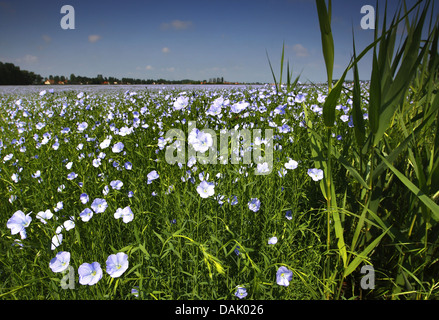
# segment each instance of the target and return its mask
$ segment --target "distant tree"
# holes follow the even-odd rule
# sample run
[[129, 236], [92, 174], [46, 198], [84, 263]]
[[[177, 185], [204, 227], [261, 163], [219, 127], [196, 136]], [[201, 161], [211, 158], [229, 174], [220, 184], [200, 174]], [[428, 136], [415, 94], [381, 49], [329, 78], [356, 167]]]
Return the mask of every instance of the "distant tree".
[[0, 85], [28, 85], [36, 83], [41, 82], [42, 77], [40, 75], [36, 75], [35, 73], [24, 70], [20, 70], [20, 68], [11, 63], [0, 63]]

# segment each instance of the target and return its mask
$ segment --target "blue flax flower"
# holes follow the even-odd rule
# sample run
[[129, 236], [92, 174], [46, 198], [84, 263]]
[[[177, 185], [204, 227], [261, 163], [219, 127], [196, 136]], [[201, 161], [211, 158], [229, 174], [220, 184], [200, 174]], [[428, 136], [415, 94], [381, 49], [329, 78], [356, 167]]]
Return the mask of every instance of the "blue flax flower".
[[102, 277], [103, 273], [100, 265], [98, 262], [94, 262], [90, 264], [88, 263], [83, 263], [78, 269], [79, 279], [79, 283], [83, 285], [93, 285], [97, 283]]
[[12, 236], [13, 235], [19, 233], [21, 234], [23, 240], [25, 237], [25, 228], [29, 226], [29, 225], [32, 220], [32, 218], [29, 212], [26, 216], [21, 210], [17, 210], [13, 215], [7, 222], [7, 227], [12, 230], [11, 231]]
[[107, 273], [113, 278], [116, 278], [121, 276], [128, 268], [129, 263], [128, 260], [128, 255], [122, 252], [118, 252], [120, 253], [110, 255], [107, 259], [106, 262], [106, 269]]
[[61, 251], [56, 254], [55, 258], [51, 259], [49, 266], [52, 271], [56, 273], [61, 272], [62, 272], [68, 268], [70, 260], [70, 253], [65, 251]]
[[108, 206], [106, 200], [100, 198], [96, 198], [91, 205], [91, 207], [95, 213], [103, 213], [106, 209]]
[[259, 211], [261, 203], [259, 199], [257, 198], [253, 198], [248, 202], [248, 206], [251, 211], [255, 212]]
[[285, 286], [289, 286], [289, 283], [292, 279], [292, 275], [293, 275], [292, 271], [287, 268], [283, 266], [280, 266], [276, 274], [276, 281], [278, 285]]
[[248, 294], [246, 288], [242, 287], [239, 287], [238, 285], [237, 290], [235, 293], [235, 296], [239, 298], [240, 299], [241, 299], [247, 296]]

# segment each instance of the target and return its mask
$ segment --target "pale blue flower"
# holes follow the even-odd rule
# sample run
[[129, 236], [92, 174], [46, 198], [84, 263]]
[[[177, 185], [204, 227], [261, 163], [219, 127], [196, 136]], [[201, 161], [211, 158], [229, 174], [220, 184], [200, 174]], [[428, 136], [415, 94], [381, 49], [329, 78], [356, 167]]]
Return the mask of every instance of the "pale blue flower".
[[237, 291], [235, 292], [235, 296], [239, 298], [240, 299], [241, 299], [247, 296], [248, 294], [246, 288], [242, 287], [237, 287]]
[[91, 209], [87, 208], [85, 208], [80, 214], [80, 219], [81, 217], [82, 221], [87, 222], [91, 219], [93, 215], [93, 211]]
[[231, 205], [235, 205], [238, 204], [238, 200], [236, 195], [234, 195], [231, 201], [229, 198], [228, 201], [229, 201]]
[[278, 169], [278, 175], [282, 178], [286, 176], [284, 175], [286, 175], [288, 171], [284, 168], [282, 166], [282, 169], [281, 167], [279, 171]]
[[13, 154], [11, 153], [7, 155], [3, 158], [3, 162], [6, 162], [12, 159], [13, 158]]
[[286, 163], [284, 164], [286, 165], [284, 165], [286, 169], [288, 169], [292, 170], [297, 168], [298, 164], [298, 162], [292, 159], [291, 159]]
[[82, 193], [80, 196], [80, 200], [82, 204], [86, 204], [89, 200], [89, 196], [85, 193]]
[[214, 183], [210, 183], [204, 180], [197, 186], [197, 191], [202, 198], [207, 198], [210, 196], [214, 195], [215, 191], [214, 192], [214, 187], [215, 187]]
[[17, 210], [13, 215], [7, 222], [7, 226], [10, 230], [11, 228], [11, 233], [12, 235], [23, 232], [29, 225], [33, 218], [29, 215], [32, 213], [28, 213], [26, 216], [21, 210]]
[[125, 162], [124, 166], [126, 170], [131, 170], [132, 168], [132, 163], [128, 161], [126, 162]]
[[112, 151], [115, 153], [121, 153], [119, 152], [123, 151], [124, 147], [124, 144], [121, 142], [117, 142], [114, 146], [113, 144]]
[[113, 217], [117, 219], [122, 218], [124, 223], [128, 223], [132, 221], [134, 217], [134, 215], [130, 207], [128, 206], [123, 209], [119, 208], [118, 208], [115, 213]]
[[105, 149], [106, 148], [110, 145], [111, 141], [111, 139], [105, 139], [105, 140], [101, 142], [99, 146], [100, 146], [101, 149]]
[[298, 93], [300, 94], [296, 95], [295, 100], [296, 103], [300, 103], [304, 102], [306, 98], [304, 94]]
[[248, 206], [251, 211], [255, 212], [259, 211], [261, 203], [259, 199], [257, 198], [253, 198], [248, 202]]
[[63, 235], [60, 233], [58, 233], [52, 237], [51, 242], [51, 250], [55, 250], [57, 247], [61, 245], [63, 239]]
[[349, 120], [349, 116], [347, 115], [344, 115], [340, 116], [340, 119], [344, 122], [350, 121]]
[[20, 179], [19, 175], [17, 173], [13, 173], [15, 174], [12, 174], [11, 178], [13, 182], [18, 183], [18, 182]]
[[134, 286], [136, 287], [132, 288], [131, 292], [136, 298], [139, 297], [139, 288], [138, 286]]
[[233, 113], [239, 113], [247, 108], [250, 104], [247, 102], [243, 101], [239, 101], [239, 102], [233, 104], [231, 107], [230, 111]]
[[188, 141], [193, 147], [195, 151], [203, 153], [207, 151], [213, 144], [213, 139], [210, 133], [206, 133], [195, 128], [190, 132], [188, 137]]
[[118, 134], [121, 136], [125, 136], [131, 134], [133, 132], [133, 128], [130, 128], [125, 126], [120, 129]]
[[74, 172], [72, 172], [68, 174], [67, 177], [68, 180], [72, 180], [76, 178], [78, 175]]
[[106, 209], [108, 206], [108, 205], [105, 199], [97, 198], [92, 202], [91, 207], [95, 213], [103, 213]]
[[79, 132], [83, 132], [86, 128], [87, 130], [88, 124], [87, 122], [83, 122], [79, 124], [78, 123], [78, 128], [77, 128]]
[[43, 224], [46, 224], [48, 222], [45, 220], [48, 220], [52, 218], [53, 216], [52, 212], [48, 209], [47, 210], [39, 212], [36, 216]]
[[72, 217], [68, 220], [66, 220], [63, 224], [64, 227], [66, 231], [68, 231], [74, 228], [75, 226], [75, 224]]
[[258, 163], [257, 165], [257, 169], [258, 173], [266, 173], [270, 172], [269, 166], [267, 162], [263, 162], [265, 163]]
[[97, 283], [102, 277], [103, 273], [100, 265], [98, 262], [94, 262], [90, 264], [88, 263], [83, 263], [78, 269], [79, 279], [79, 283], [83, 285], [93, 285]]
[[97, 168], [101, 165], [101, 158], [95, 158], [92, 162], [93, 166]]
[[128, 255], [122, 252], [118, 252], [120, 253], [110, 255], [107, 259], [106, 262], [106, 271], [112, 278], [116, 278], [121, 276], [128, 268], [129, 264], [128, 259]]
[[63, 209], [63, 202], [61, 201], [59, 201], [56, 206], [55, 208], [54, 206], [54, 211], [57, 212]]
[[30, 175], [34, 178], [39, 178], [41, 175], [41, 171], [39, 170], [38, 169], [35, 173], [35, 174]]
[[185, 109], [189, 102], [189, 97], [181, 96], [179, 96], [175, 101], [173, 104], [174, 110], [180, 110]]
[[291, 271], [287, 268], [283, 266], [280, 266], [276, 274], [276, 281], [278, 285], [285, 286], [285, 287], [289, 286], [289, 283], [292, 279], [293, 272]]
[[152, 181], [160, 177], [159, 176], [159, 175], [156, 170], [154, 170], [149, 173], [148, 172], [147, 179], [147, 184], [153, 183], [152, 182]]
[[277, 243], [278, 241], [277, 237], [272, 237], [268, 240], [268, 244], [272, 244], [273, 245]]
[[323, 170], [315, 168], [311, 168], [313, 169], [308, 169], [307, 175], [308, 174], [314, 181], [318, 181], [322, 179], [323, 179]]
[[62, 272], [68, 268], [69, 267], [70, 259], [70, 253], [65, 251], [62, 251], [57, 253], [55, 257], [51, 259], [50, 263], [49, 261], [49, 266], [52, 271], [56, 273]]
[[115, 190], [120, 190], [122, 188], [123, 184], [123, 182], [119, 180], [114, 180], [110, 182], [110, 186]]
[[192, 156], [193, 157], [190, 157], [187, 163], [187, 165], [190, 169], [196, 162], [196, 158]]

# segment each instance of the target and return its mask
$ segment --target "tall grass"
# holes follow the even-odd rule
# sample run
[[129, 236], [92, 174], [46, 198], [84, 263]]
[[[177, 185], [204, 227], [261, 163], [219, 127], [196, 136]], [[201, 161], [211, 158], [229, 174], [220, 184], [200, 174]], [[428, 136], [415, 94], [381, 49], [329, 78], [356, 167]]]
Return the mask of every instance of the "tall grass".
[[[328, 77], [328, 96], [323, 106], [323, 118], [327, 133], [326, 137], [316, 130], [310, 130], [312, 145], [316, 162], [324, 168], [326, 183], [322, 181], [322, 190], [327, 201], [328, 222], [331, 215], [333, 220], [332, 229], [328, 223], [328, 257], [332, 258], [325, 270], [327, 275], [326, 298], [340, 298], [342, 286], [350, 276], [361, 263], [369, 263], [378, 269], [383, 279], [391, 279], [384, 287], [380, 287], [377, 295], [389, 298], [429, 298], [438, 281], [434, 273], [437, 269], [437, 239], [439, 206], [434, 201], [438, 186], [437, 128], [439, 102], [437, 94], [437, 65], [438, 17], [428, 16], [433, 6], [431, 1], [420, 1], [408, 10], [404, 3], [404, 13], [396, 12], [388, 27], [386, 11], [381, 28], [376, 21], [375, 41], [357, 56], [354, 43], [352, 60], [340, 79], [332, 89], [333, 54], [334, 50], [330, 28], [331, 0], [326, 7], [324, 0], [316, 0], [322, 37], [322, 51], [325, 58]], [[352, 95], [352, 122], [354, 130], [350, 155], [346, 158], [333, 148], [331, 133], [335, 120], [335, 109], [343, 89]], [[345, 194], [351, 193], [350, 201], [344, 201], [341, 208], [336, 201], [336, 186], [332, 179], [335, 171], [331, 164], [333, 160], [341, 164], [350, 180], [350, 191], [346, 187]], [[367, 95], [362, 94], [357, 65], [362, 56], [373, 48], [373, 56], [370, 89]], [[352, 88], [345, 85], [345, 77], [352, 68], [355, 81]], [[337, 240], [335, 259], [331, 253], [332, 245], [329, 232], [334, 232]], [[397, 27], [405, 27], [400, 46], [396, 49]], [[426, 39], [421, 38], [429, 17], [429, 23]], [[368, 123], [362, 118], [365, 111], [368, 115]]]

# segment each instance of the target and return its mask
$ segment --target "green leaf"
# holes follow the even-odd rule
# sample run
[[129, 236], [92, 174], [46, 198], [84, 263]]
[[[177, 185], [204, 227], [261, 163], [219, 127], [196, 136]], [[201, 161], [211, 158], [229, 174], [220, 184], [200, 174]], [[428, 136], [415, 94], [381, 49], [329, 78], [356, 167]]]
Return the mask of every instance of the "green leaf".
[[365, 130], [363, 116], [363, 112], [361, 108], [361, 96], [360, 89], [361, 91], [359, 78], [358, 65], [356, 59], [355, 39], [353, 34], [353, 46], [354, 60], [353, 64], [354, 80], [353, 94], [352, 115], [354, 127], [354, 131], [358, 147], [362, 148], [365, 138]]
[[395, 175], [399, 178], [401, 182], [403, 182], [406, 187], [416, 195], [419, 199], [421, 201], [431, 210], [433, 219], [437, 222], [439, 221], [439, 206], [429, 197], [425, 194], [415, 185], [403, 174], [399, 171], [382, 156], [377, 152], [379, 156], [380, 156], [382, 160]]
[[346, 277], [350, 274], [358, 267], [360, 263], [366, 260], [369, 254], [379, 243], [386, 233], [387, 233], [388, 229], [387, 229], [378, 237], [365, 248], [361, 253], [357, 255], [354, 259], [348, 266], [345, 270], [344, 273], [344, 277]]
[[316, 0], [316, 4], [317, 8], [319, 22], [321, 34], [322, 48], [324, 58], [326, 66], [328, 85], [330, 89], [332, 86], [332, 78], [334, 62], [334, 45], [332, 33], [331, 28], [331, 0], [328, 1], [328, 9], [324, 0]]

